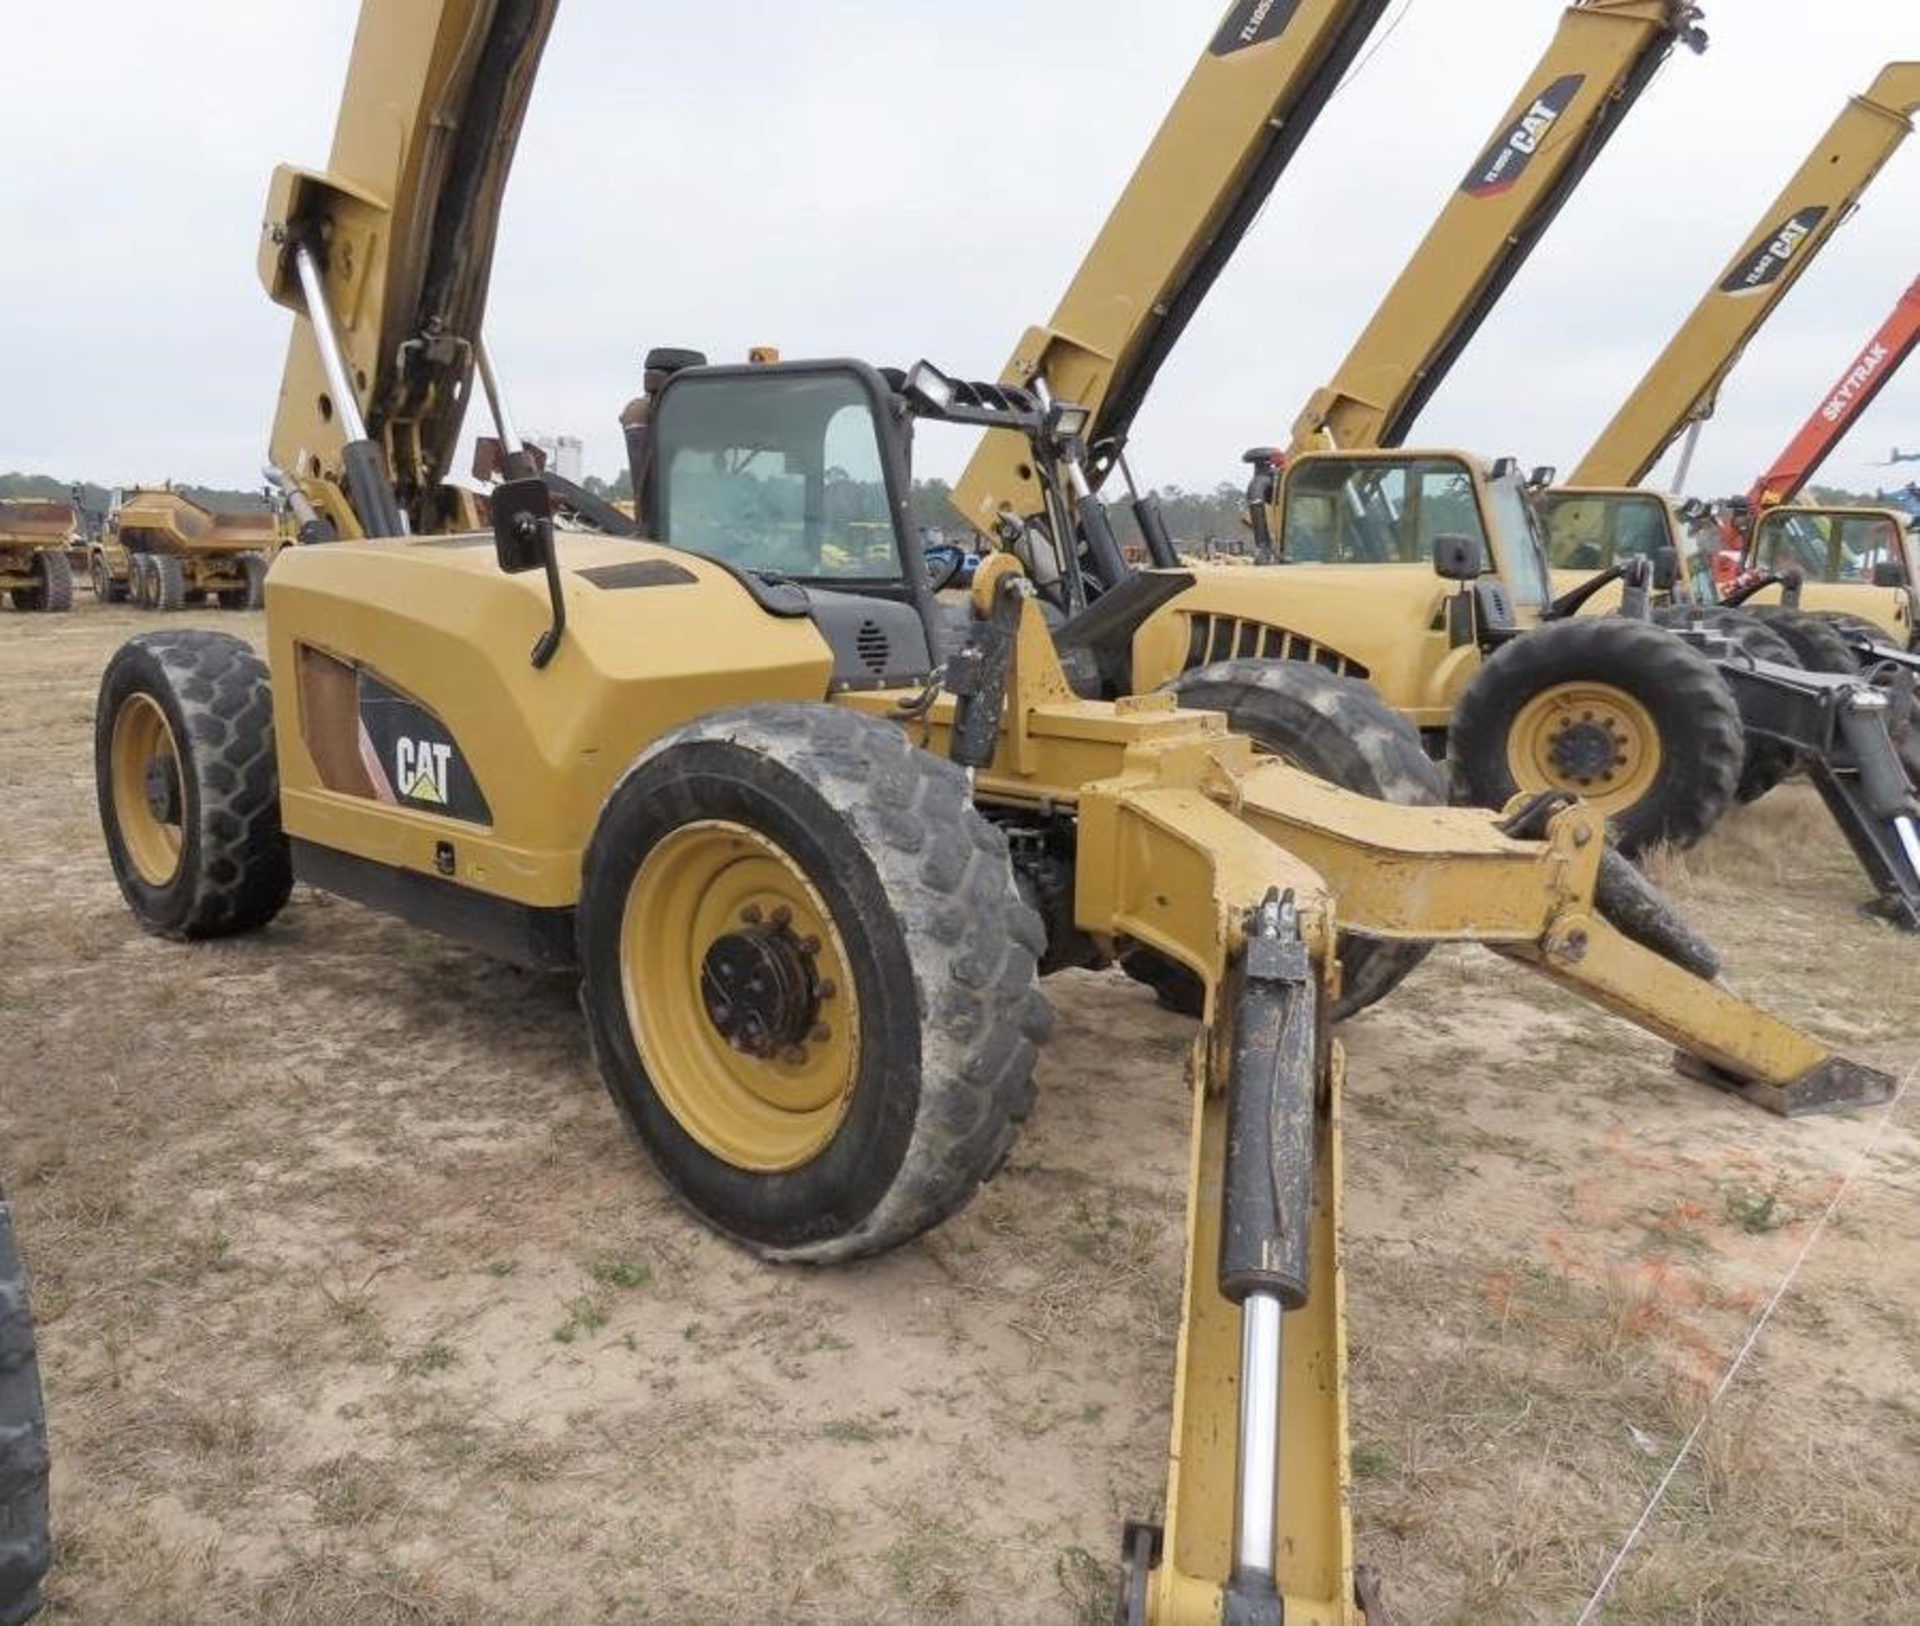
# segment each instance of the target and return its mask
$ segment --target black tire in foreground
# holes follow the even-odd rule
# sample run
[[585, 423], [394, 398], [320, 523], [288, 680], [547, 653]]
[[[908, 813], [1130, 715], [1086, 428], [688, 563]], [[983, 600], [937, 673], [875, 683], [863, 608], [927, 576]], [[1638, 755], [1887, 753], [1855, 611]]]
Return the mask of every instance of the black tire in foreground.
[[1842, 611], [1811, 611], [1816, 618], [1834, 627], [1851, 646], [1855, 639], [1900, 650], [1908, 647], [1879, 624], [1865, 617]]
[[50, 1562], [47, 1440], [33, 1326], [24, 1271], [13, 1236], [10, 1208], [0, 1196], [0, 1626], [16, 1626], [33, 1616], [41, 1606], [40, 1585]]
[[1847, 676], [1856, 675], [1860, 668], [1859, 662], [1839, 628], [1823, 616], [1778, 605], [1749, 605], [1744, 609], [1761, 620], [1793, 649], [1801, 664], [1806, 670]]
[[[1714, 825], [1734, 800], [1746, 754], [1738, 705], [1711, 662], [1664, 628], [1626, 617], [1598, 616], [1555, 621], [1519, 636], [1495, 651], [1469, 685], [1455, 709], [1448, 745], [1456, 795], [1463, 801], [1498, 808], [1522, 790], [1561, 789], [1587, 798], [1606, 809], [1615, 843], [1629, 857], [1657, 843], [1691, 847]], [[1514, 763], [1532, 764], [1536, 757], [1549, 759], [1540, 783], [1522, 784]]]
[[[1803, 666], [1792, 646], [1762, 620], [1739, 608], [1675, 606], [1655, 611], [1653, 618], [1657, 624], [1673, 627], [1697, 624], [1727, 640], [1736, 650], [1759, 660], [1797, 669]], [[1754, 734], [1745, 735], [1746, 753], [1735, 797], [1744, 805], [1757, 801], [1796, 769], [1799, 755], [1792, 748]]]
[[896, 726], [823, 705], [767, 704], [714, 714], [660, 739], [638, 758], [607, 799], [585, 858], [578, 928], [583, 1006], [597, 1063], [613, 1099], [668, 1186], [706, 1221], [766, 1258], [824, 1263], [878, 1253], [908, 1240], [955, 1213], [1001, 1165], [1034, 1099], [1032, 1070], [1052, 1017], [1035, 983], [1044, 929], [1018, 895], [1004, 835], [974, 809], [962, 771], [912, 746]]
[[13, 589], [10, 596], [14, 609], [24, 612], [63, 613], [72, 608], [73, 584], [71, 563], [65, 553], [57, 550], [42, 550], [33, 556], [34, 587]]
[[[1168, 686], [1186, 708], [1223, 711], [1234, 731], [1250, 736], [1263, 750], [1349, 791], [1402, 805], [1445, 805], [1445, 783], [1422, 747], [1418, 733], [1365, 684], [1305, 662], [1251, 659], [1225, 661], [1188, 671]], [[1343, 932], [1339, 940], [1343, 992], [1332, 1008], [1333, 1021], [1344, 1020], [1384, 998], [1428, 955], [1430, 944], [1376, 939]], [[1144, 948], [1123, 956], [1122, 970], [1153, 989], [1163, 1005], [1184, 1015], [1200, 1016], [1204, 998], [1202, 982], [1185, 967]]]
[[209, 938], [236, 934], [263, 926], [279, 912], [291, 890], [290, 854], [280, 824], [269, 671], [246, 643], [227, 634], [191, 630], [142, 634], [120, 647], [103, 673], [95, 720], [95, 761], [98, 804], [109, 857], [123, 894], [143, 928], [170, 938]]

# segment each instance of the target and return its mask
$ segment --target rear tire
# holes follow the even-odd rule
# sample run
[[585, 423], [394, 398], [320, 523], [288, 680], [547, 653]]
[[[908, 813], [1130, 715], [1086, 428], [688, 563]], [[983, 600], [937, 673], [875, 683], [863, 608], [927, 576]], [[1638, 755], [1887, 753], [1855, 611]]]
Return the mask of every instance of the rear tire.
[[[1738, 705], [1711, 662], [1665, 629], [1640, 620], [1610, 616], [1553, 621], [1507, 642], [1488, 659], [1456, 705], [1449, 744], [1456, 794], [1464, 801], [1498, 809], [1522, 790], [1558, 789], [1593, 799], [1606, 811], [1619, 850], [1630, 856], [1658, 842], [1689, 848], [1706, 833], [1733, 802], [1746, 755]], [[1617, 732], [1585, 720], [1606, 704], [1554, 715], [1557, 696], [1617, 696], [1617, 708], [1629, 721]], [[1568, 755], [1539, 771], [1532, 766], [1542, 739], [1556, 752], [1564, 737]], [[1612, 807], [1603, 800], [1618, 761], [1624, 783]], [[1540, 782], [1522, 784], [1515, 763]]]
[[128, 561], [130, 598], [135, 607], [144, 610], [154, 609], [156, 601], [156, 582], [151, 556], [144, 554], [131, 554]]
[[111, 604], [125, 602], [129, 595], [129, 585], [114, 579], [104, 555], [97, 552], [91, 555], [89, 562], [89, 576], [94, 596], [100, 604]]
[[22, 612], [63, 613], [72, 608], [73, 579], [70, 561], [63, 551], [44, 550], [33, 555], [33, 572], [36, 578], [36, 586], [12, 590], [10, 595], [14, 608]]
[[[1659, 625], [1675, 629], [1696, 623], [1727, 640], [1739, 650], [1755, 659], [1799, 669], [1802, 664], [1791, 646], [1777, 632], [1742, 609], [1714, 606], [1702, 608], [1674, 606], [1655, 611], [1652, 619]], [[1744, 805], [1758, 800], [1798, 768], [1798, 754], [1790, 747], [1754, 734], [1744, 734], [1746, 750], [1736, 797]]]
[[[766, 1258], [826, 1262], [875, 1254], [905, 1242], [955, 1213], [1000, 1166], [1033, 1102], [1033, 1065], [1052, 1018], [1035, 982], [1044, 940], [1039, 918], [1019, 900], [1003, 834], [972, 807], [962, 771], [912, 746], [896, 726], [823, 705], [771, 704], [718, 713], [664, 737], [644, 752], [606, 800], [586, 856], [578, 921], [582, 998], [595, 1057], [610, 1094], [666, 1184], [704, 1220]], [[726, 955], [770, 968], [743, 983], [728, 980]]]
[[144, 633], [120, 647], [103, 674], [95, 721], [95, 764], [99, 810], [111, 864], [123, 894], [142, 928], [162, 936], [189, 939], [220, 937], [257, 929], [277, 915], [291, 891], [290, 852], [281, 828], [268, 669], [243, 641], [219, 632], [184, 631]]
[[1776, 605], [1748, 605], [1743, 608], [1760, 619], [1792, 648], [1804, 668], [1810, 671], [1850, 676], [1857, 675], [1861, 666], [1838, 628], [1819, 615]]
[[149, 555], [150, 566], [149, 583], [152, 596], [150, 607], [163, 612], [175, 612], [184, 608], [187, 600], [185, 573], [181, 560], [175, 556], [167, 554]]
[[[1167, 686], [1185, 707], [1225, 712], [1233, 731], [1250, 736], [1263, 750], [1346, 790], [1403, 806], [1445, 805], [1445, 783], [1422, 747], [1418, 732], [1364, 684], [1305, 662], [1255, 659], [1224, 661], [1187, 672]], [[1431, 944], [1370, 938], [1343, 932], [1338, 939], [1343, 989], [1330, 1014], [1342, 1021], [1384, 998], [1429, 954]], [[1204, 985], [1189, 969], [1153, 951], [1139, 948], [1122, 957], [1123, 972], [1153, 989], [1164, 1007], [1197, 1018], [1204, 1005]]]
[[40, 1585], [50, 1563], [47, 1442], [43, 1402], [26, 1278], [14, 1239], [9, 1205], [0, 1197], [0, 1626], [14, 1626], [31, 1618], [41, 1606]]

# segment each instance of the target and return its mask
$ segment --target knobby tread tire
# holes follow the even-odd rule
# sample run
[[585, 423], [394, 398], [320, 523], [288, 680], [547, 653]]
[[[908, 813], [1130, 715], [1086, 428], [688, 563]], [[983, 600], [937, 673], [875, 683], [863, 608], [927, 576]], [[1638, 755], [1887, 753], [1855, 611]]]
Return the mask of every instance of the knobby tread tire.
[[1834, 627], [1847, 640], [1859, 639], [1898, 650], [1907, 647], [1877, 623], [1865, 617], [1842, 611], [1805, 611]]
[[1448, 743], [1455, 793], [1462, 802], [1500, 808], [1519, 790], [1508, 764], [1508, 735], [1521, 708], [1537, 694], [1565, 682], [1602, 682], [1632, 696], [1651, 716], [1660, 736], [1662, 766], [1647, 795], [1609, 820], [1617, 847], [1629, 857], [1658, 842], [1689, 848], [1710, 830], [1735, 799], [1746, 752], [1738, 705], [1712, 663], [1665, 628], [1631, 618], [1607, 615], [1550, 622], [1503, 645], [1489, 657], [1456, 704]]
[[[1792, 646], [1762, 620], [1739, 608], [1716, 606], [1670, 606], [1654, 611], [1654, 623], [1675, 629], [1696, 623], [1731, 642], [1737, 649], [1754, 658], [1797, 669], [1803, 665]], [[1745, 734], [1746, 751], [1735, 798], [1742, 804], [1752, 804], [1773, 789], [1798, 767], [1798, 753], [1790, 747], [1756, 734]]]
[[0, 1626], [13, 1626], [30, 1618], [40, 1607], [40, 1584], [50, 1562], [47, 1443], [44, 1410], [26, 1278], [13, 1236], [10, 1208], [0, 1196]]
[[[123, 894], [143, 928], [160, 936], [185, 939], [222, 937], [256, 929], [276, 916], [292, 891], [291, 856], [281, 827], [269, 671], [247, 643], [222, 632], [182, 630], [140, 634], [117, 650], [103, 675], [95, 722], [95, 766], [99, 808], [109, 855]], [[114, 808], [110, 757], [114, 718], [133, 693], [145, 693], [162, 706], [181, 757], [182, 849], [179, 867], [166, 887], [153, 887], [140, 875], [127, 854]]]
[[151, 598], [149, 607], [162, 612], [179, 611], [185, 607], [187, 598], [185, 571], [180, 558], [167, 554], [150, 555], [149, 581]]
[[[585, 857], [579, 931], [583, 1005], [600, 1074], [642, 1147], [672, 1189], [705, 1220], [765, 1258], [822, 1264], [876, 1254], [906, 1242], [956, 1213], [1001, 1166], [1034, 1101], [1033, 1067], [1053, 1019], [1036, 981], [1045, 935], [1039, 918], [1018, 896], [1004, 835], [974, 808], [962, 770], [911, 745], [897, 726], [825, 704], [761, 704], [714, 714], [662, 737], [639, 756], [608, 797]], [[647, 850], [689, 821], [740, 815], [714, 808], [752, 806], [760, 799], [791, 814], [833, 857], [835, 893], [808, 867], [832, 905], [861, 993], [861, 1063], [848, 1122], [871, 1101], [888, 1122], [910, 1113], [910, 1125], [874, 1131], [887, 1156], [859, 1165], [862, 1211], [851, 1211], [838, 1191], [806, 1210], [838, 1175], [832, 1163], [857, 1143], [846, 1124], [813, 1160], [789, 1172], [753, 1175], [722, 1163], [684, 1133], [647, 1080], [620, 986], [619, 932], [633, 878]], [[769, 829], [790, 854], [807, 838]], [[873, 997], [884, 986], [905, 995], [897, 1004]]]
[[[1446, 786], [1412, 725], [1388, 707], [1368, 685], [1306, 662], [1239, 658], [1187, 671], [1168, 686], [1184, 706], [1224, 712], [1234, 731], [1250, 736], [1265, 750], [1352, 792], [1406, 806], [1444, 806]], [[1332, 1008], [1332, 1020], [1342, 1021], [1384, 998], [1429, 954], [1431, 944], [1377, 939], [1342, 932], [1338, 948], [1342, 969], [1342, 992]], [[1123, 957], [1122, 970], [1153, 989], [1163, 1005], [1191, 1017], [1201, 1014], [1204, 997], [1201, 981], [1185, 968], [1151, 951], [1137, 950]]]
[[1745, 607], [1792, 647], [1802, 666], [1811, 671], [1850, 676], [1859, 673], [1859, 663], [1839, 629], [1828, 620], [1811, 612], [1774, 605], [1750, 605]]
[[72, 609], [73, 583], [71, 562], [63, 551], [47, 549], [33, 554], [33, 571], [38, 580], [34, 587], [13, 590], [10, 595], [13, 606], [21, 612], [64, 613]]

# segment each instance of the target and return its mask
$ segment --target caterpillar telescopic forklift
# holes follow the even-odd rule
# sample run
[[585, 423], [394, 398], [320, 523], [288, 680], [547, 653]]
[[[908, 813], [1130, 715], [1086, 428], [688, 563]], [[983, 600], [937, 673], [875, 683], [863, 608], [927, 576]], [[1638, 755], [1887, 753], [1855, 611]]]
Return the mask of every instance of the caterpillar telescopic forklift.
[[[1257, 726], [1211, 666], [1246, 657], [1306, 660], [1369, 683], [1479, 798], [1497, 805], [1519, 790], [1578, 794], [1608, 816], [1624, 850], [1698, 840], [1734, 798], [1745, 753], [1738, 706], [1706, 657], [1657, 626], [1614, 618], [1558, 619], [1519, 471], [1509, 459], [1490, 466], [1458, 450], [1393, 450], [1677, 43], [1704, 49], [1697, 6], [1648, 0], [1594, 0], [1567, 8], [1551, 43], [1329, 386], [1315, 393], [1295, 426], [1291, 455], [1254, 451], [1255, 564], [1285, 563], [1285, 570], [1193, 567], [1194, 585], [1142, 625], [1126, 683], [1137, 691], [1165, 688]], [[1002, 382], [1043, 388], [1091, 407], [1089, 487], [1118, 462], [1133, 416], [1174, 340], [1265, 195], [1272, 128], [1253, 86], [1280, 77], [1312, 44], [1297, 15], [1256, 46], [1222, 54], [1217, 40], [1187, 82], [1048, 325], [1022, 337]], [[1039, 509], [1037, 486], [1016, 441], [988, 435], [956, 488], [956, 508], [983, 530]], [[1179, 563], [1163, 545], [1155, 562]]]
[[171, 612], [203, 600], [231, 610], [260, 609], [265, 575], [281, 539], [277, 522], [271, 511], [217, 512], [168, 487], [136, 487], [117, 496], [104, 526], [90, 544], [89, 576], [95, 596], [102, 603], [132, 602], [138, 608]]
[[73, 580], [67, 548], [77, 518], [70, 504], [44, 499], [0, 499], [0, 588], [15, 611], [62, 612], [71, 609]]
[[[1920, 61], [1888, 63], [1865, 93], [1851, 98], [1570, 475], [1565, 487], [1590, 499], [1637, 489], [1680, 436], [1686, 437], [1672, 486], [1683, 491], [1697, 439], [1748, 344], [1829, 242], [1907, 135], [1920, 105]], [[1748, 579], [1735, 591], [1732, 570], [1721, 570], [1722, 600], [1761, 614], [1813, 670], [1856, 671], [1859, 653], [1842, 640], [1881, 640], [1908, 648], [1914, 627], [1910, 595], [1891, 575], [1907, 550], [1902, 527], [1891, 545], [1872, 515], [1837, 516], [1831, 525], [1785, 520], [1762, 530], [1755, 522], [1766, 508], [1791, 498], [1851, 419], [1846, 407], [1871, 398], [1875, 376], [1891, 376], [1891, 353], [1874, 358], [1871, 344], [1821, 407], [1819, 426], [1810, 425], [1724, 522], [1717, 552], [1741, 553]], [[1794, 553], [1806, 587], [1794, 603], [1781, 602], [1788, 583], [1774, 579], [1773, 560]], [[1858, 560], [1867, 574], [1850, 583], [1842, 573]], [[1903, 329], [1904, 304], [1888, 330]], [[1874, 565], [1884, 566], [1882, 581], [1872, 580]], [[1866, 543], [1862, 552], [1848, 545], [1856, 536]]]
[[[124, 645], [104, 672], [95, 728], [99, 805], [113, 872], [142, 927], [186, 940], [266, 927], [300, 878], [511, 960], [576, 975], [599, 1072], [663, 1180], [703, 1220], [766, 1259], [828, 1263], [897, 1246], [951, 1215], [999, 1166], [1033, 1097], [1032, 1066], [1049, 1024], [1037, 977], [1144, 945], [1190, 971], [1204, 992], [1192, 1056], [1193, 1131], [1171, 1472], [1162, 1522], [1128, 1526], [1124, 1622], [1310, 1624], [1384, 1618], [1350, 1551], [1339, 1234], [1341, 1049], [1328, 1024], [1342, 982], [1338, 941], [1478, 941], [1675, 1043], [1693, 1071], [1789, 1114], [1885, 1099], [1891, 1085], [1713, 981], [1712, 957], [1608, 849], [1596, 811], [1566, 796], [1521, 798], [1502, 813], [1375, 802], [1260, 753], [1220, 717], [1156, 696], [1083, 699], [1068, 671], [1109, 661], [1176, 572], [1143, 574], [1054, 628], [1013, 552], [986, 559], [959, 614], [937, 599], [907, 510], [914, 424], [965, 423], [1018, 437], [1055, 489], [1070, 476], [1085, 411], [1068, 399], [838, 361], [677, 368], [650, 404], [649, 539], [573, 529], [555, 484], [522, 460], [490, 495], [492, 532], [459, 533], [448, 471], [476, 369], [509, 457], [524, 449], [479, 342], [501, 195], [556, 0], [375, 0], [363, 7], [329, 167], [275, 172], [260, 269], [294, 324], [271, 455], [336, 539], [285, 549], [266, 584], [267, 659], [215, 632], [151, 632]], [[1274, 680], [1305, 735], [1324, 731], [1339, 674], [1297, 662]], [[1419, 755], [1406, 726], [1369, 701], [1350, 749]], [[1226, 28], [1258, 34], [1275, 7], [1239, 3]]]
[[[1456, 794], [1495, 807], [1520, 790], [1567, 790], [1605, 812], [1623, 850], [1696, 841], [1738, 796], [1758, 796], [1806, 758], [1875, 887], [1875, 908], [1920, 927], [1920, 851], [1910, 841], [1917, 810], [1887, 734], [1888, 698], [1866, 684], [1801, 683], [1791, 647], [1744, 615], [1714, 612], [1710, 627], [1651, 598], [1673, 595], [1680, 550], [1657, 549], [1630, 616], [1597, 614], [1623, 605], [1620, 564], [1555, 591], [1519, 469], [1454, 451], [1401, 449], [1397, 444], [1676, 42], [1704, 49], [1697, 7], [1643, 4], [1577, 5], [1328, 386], [1315, 394], [1295, 425], [1291, 452], [1254, 451], [1250, 509], [1259, 569], [1191, 567], [1192, 585], [1142, 622], [1111, 692], [1166, 689], [1262, 735], [1261, 670], [1273, 660], [1312, 661], [1367, 683], [1449, 760]], [[1093, 416], [1082, 513], [1098, 525], [1094, 484], [1122, 459], [1125, 432], [1173, 336], [1236, 241], [1263, 166], [1250, 159], [1271, 136], [1236, 76], [1284, 75], [1291, 47], [1285, 30], [1238, 62], [1203, 57], [1076, 275], [1051, 324], [1024, 335], [1001, 381], [1110, 404]], [[955, 505], [976, 523], [1004, 529], [1035, 507], [1040, 482], [1011, 438], [987, 435], [956, 489]], [[1192, 986], [1143, 955], [1126, 962], [1174, 1003], [1192, 1005]], [[1137, 515], [1159, 565], [1178, 563], [1148, 504]], [[1674, 515], [1633, 512], [1639, 493], [1618, 493], [1620, 521], [1673, 523]], [[1210, 198], [1193, 183], [1195, 153], [1218, 190]], [[1088, 555], [1100, 575], [1115, 551], [1102, 545]]]

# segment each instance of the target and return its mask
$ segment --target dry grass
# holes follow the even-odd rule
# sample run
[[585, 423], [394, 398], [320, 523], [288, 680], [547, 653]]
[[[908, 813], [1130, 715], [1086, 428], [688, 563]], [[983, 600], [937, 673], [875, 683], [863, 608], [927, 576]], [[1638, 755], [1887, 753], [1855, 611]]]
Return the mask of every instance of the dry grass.
[[[1098, 1621], [1106, 1614], [1120, 1517], [1152, 1510], [1161, 1493], [1184, 1168], [1183, 1026], [1118, 979], [1076, 974], [1053, 986], [1062, 1019], [1035, 1118], [1005, 1174], [957, 1221], [897, 1256], [831, 1274], [764, 1269], [691, 1223], [639, 1163], [590, 1070], [569, 993], [307, 892], [258, 940], [185, 950], [135, 933], [105, 871], [92, 812], [88, 719], [100, 660], [142, 618], [88, 607], [65, 621], [0, 618], [0, 774], [14, 857], [0, 911], [0, 1000], [12, 1021], [0, 1092], [5, 1164], [42, 1310], [60, 1532], [53, 1619], [158, 1622]], [[1784, 1125], [1672, 1080], [1661, 1048], [1485, 954], [1444, 953], [1351, 1034], [1349, 1218], [1358, 1540], [1408, 1622], [1569, 1619], [1740, 1336], [1868, 1131], [1847, 1119]], [[1910, 1102], [1624, 1577], [1610, 1621], [1890, 1620], [1920, 1615], [1916, 1248], [1920, 1158]], [[1860, 884], [1799, 788], [1747, 813], [1666, 874], [1729, 954], [1731, 978], [1889, 1067], [1909, 1060], [1919, 1007], [1910, 944], [1852, 912]]]

